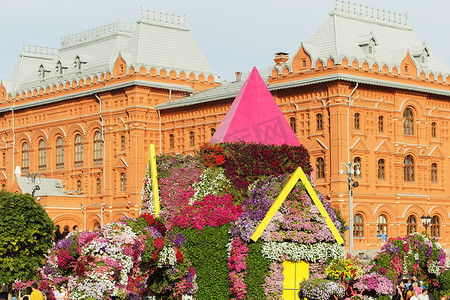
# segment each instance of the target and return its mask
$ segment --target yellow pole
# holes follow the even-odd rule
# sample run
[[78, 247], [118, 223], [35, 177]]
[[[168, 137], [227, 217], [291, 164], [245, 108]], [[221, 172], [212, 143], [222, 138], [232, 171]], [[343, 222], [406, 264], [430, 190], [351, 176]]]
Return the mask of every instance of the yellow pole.
[[150, 167], [151, 180], [152, 186], [152, 190], [154, 206], [154, 216], [157, 217], [159, 216], [160, 208], [159, 197], [159, 193], [157, 177], [157, 172], [156, 157], [155, 146], [156, 145], [152, 144], [150, 146], [150, 150], [148, 160], [148, 164]]

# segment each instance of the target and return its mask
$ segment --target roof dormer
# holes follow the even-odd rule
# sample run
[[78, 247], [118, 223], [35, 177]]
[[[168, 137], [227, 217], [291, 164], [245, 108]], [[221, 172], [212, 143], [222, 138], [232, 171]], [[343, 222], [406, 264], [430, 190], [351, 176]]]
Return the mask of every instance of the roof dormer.
[[375, 53], [375, 47], [379, 44], [374, 36], [372, 31], [371, 30], [370, 34], [358, 37], [358, 43], [361, 48], [364, 52], [366, 56], [366, 57], [373, 58]]
[[51, 70], [47, 70], [43, 64], [41, 64], [38, 70], [38, 76], [43, 80], [45, 77], [46, 73], [49, 73], [50, 71]]
[[84, 57], [80, 55], [77, 55], [75, 58], [74, 62], [74, 66], [73, 66], [75, 70], [81, 71], [81, 68], [82, 64], [86, 64], [87, 63], [87, 59]]
[[428, 58], [430, 56], [430, 52], [429, 48], [425, 45], [425, 41], [422, 45], [414, 47], [411, 47], [410, 52], [411, 50], [411, 54], [419, 65], [423, 68], [427, 68]]
[[59, 60], [56, 65], [55, 70], [56, 74], [60, 75], [60, 76], [62, 75], [64, 70], [69, 68], [66, 66], [68, 65], [62, 64], [64, 63], [60, 60]]

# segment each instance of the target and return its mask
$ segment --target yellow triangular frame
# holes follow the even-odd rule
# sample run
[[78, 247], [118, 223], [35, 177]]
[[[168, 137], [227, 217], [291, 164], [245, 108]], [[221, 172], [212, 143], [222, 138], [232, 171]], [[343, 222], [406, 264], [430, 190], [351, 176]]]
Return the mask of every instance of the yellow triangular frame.
[[256, 242], [274, 215], [298, 181], [301, 180], [307, 191], [310, 197], [318, 208], [321, 214], [325, 219], [326, 223], [334, 236], [337, 242], [342, 245], [344, 241], [328, 214], [306, 176], [301, 167], [298, 167], [284, 187], [272, 205], [269, 209], [265, 217], [258, 226], [253, 234], [252, 233], [251, 239]]

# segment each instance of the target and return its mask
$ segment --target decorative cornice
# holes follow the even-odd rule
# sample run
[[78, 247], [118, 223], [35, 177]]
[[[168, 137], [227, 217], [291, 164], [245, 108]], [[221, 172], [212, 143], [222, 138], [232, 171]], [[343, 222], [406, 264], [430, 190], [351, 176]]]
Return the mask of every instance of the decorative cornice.
[[[346, 81], [378, 86], [407, 90], [418, 92], [441, 95], [446, 96], [450, 96], [450, 90], [443, 90], [416, 85], [395, 82], [386, 80], [382, 80], [345, 74], [336, 73], [322, 76], [269, 85], [268, 88], [271, 91], [293, 88], [329, 82], [336, 81]], [[240, 85], [236, 85], [234, 88], [221, 87], [217, 87], [218, 91], [213, 94], [207, 95], [208, 90], [199, 93], [190, 97], [179, 100], [175, 102], [168, 102], [157, 105], [155, 109], [161, 110], [198, 104], [226, 99], [233, 98], [238, 94]]]
[[176, 85], [165, 83], [154, 82], [141, 80], [134, 80], [125, 82], [93, 89], [76, 93], [73, 93], [56, 97], [40, 100], [22, 104], [7, 106], [9, 107], [0, 108], [0, 113], [25, 109], [51, 104], [63, 101], [68, 100], [89, 96], [95, 94], [128, 87], [136, 85], [139, 86], [151, 87], [158, 88], [174, 90], [193, 93], [194, 89], [190, 87], [181, 85]]
[[273, 84], [269, 86], [269, 90], [276, 90], [296, 87], [339, 80], [355, 82], [365, 84], [394, 88], [409, 90], [439, 95], [450, 96], [450, 90], [444, 90], [416, 85], [396, 82], [385, 80], [376, 79], [345, 74], [337, 73], [312, 78], [304, 79], [281, 83]]

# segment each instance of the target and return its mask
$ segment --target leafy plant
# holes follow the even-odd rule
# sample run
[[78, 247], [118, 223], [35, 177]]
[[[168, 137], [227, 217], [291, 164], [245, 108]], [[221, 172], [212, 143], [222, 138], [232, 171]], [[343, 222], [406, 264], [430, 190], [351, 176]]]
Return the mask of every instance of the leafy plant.
[[205, 227], [200, 234], [196, 228], [188, 228], [184, 229], [177, 227], [173, 227], [172, 230], [175, 233], [180, 233], [184, 235], [186, 239], [184, 246], [189, 250], [186, 254], [186, 258], [191, 261], [196, 272], [197, 276], [198, 290], [196, 294], [196, 299], [203, 300], [208, 300], [212, 299], [219, 300], [230, 300], [230, 289], [228, 277], [229, 272], [228, 267], [227, 242], [228, 244], [230, 236], [229, 234], [230, 224], [224, 224], [217, 227]]
[[41, 205], [34, 200], [30, 194], [22, 194], [0, 191], [0, 283], [5, 284], [11, 284], [15, 279], [30, 280], [36, 273], [38, 268], [45, 263], [45, 255], [52, 245], [54, 229], [54, 224]]
[[247, 274], [244, 281], [246, 285], [246, 288], [248, 299], [265, 299], [263, 285], [265, 281], [266, 275], [268, 274], [270, 265], [270, 260], [265, 258], [262, 253], [262, 247], [264, 243], [261, 239], [256, 242], [257, 243], [253, 242], [248, 245], [249, 250], [248, 255], [246, 262], [247, 266]]
[[343, 279], [345, 280], [356, 279], [362, 276], [364, 273], [361, 267], [357, 265], [357, 263], [351, 259], [339, 259], [333, 261], [326, 269], [325, 271], [329, 279], [334, 280], [339, 280]]

